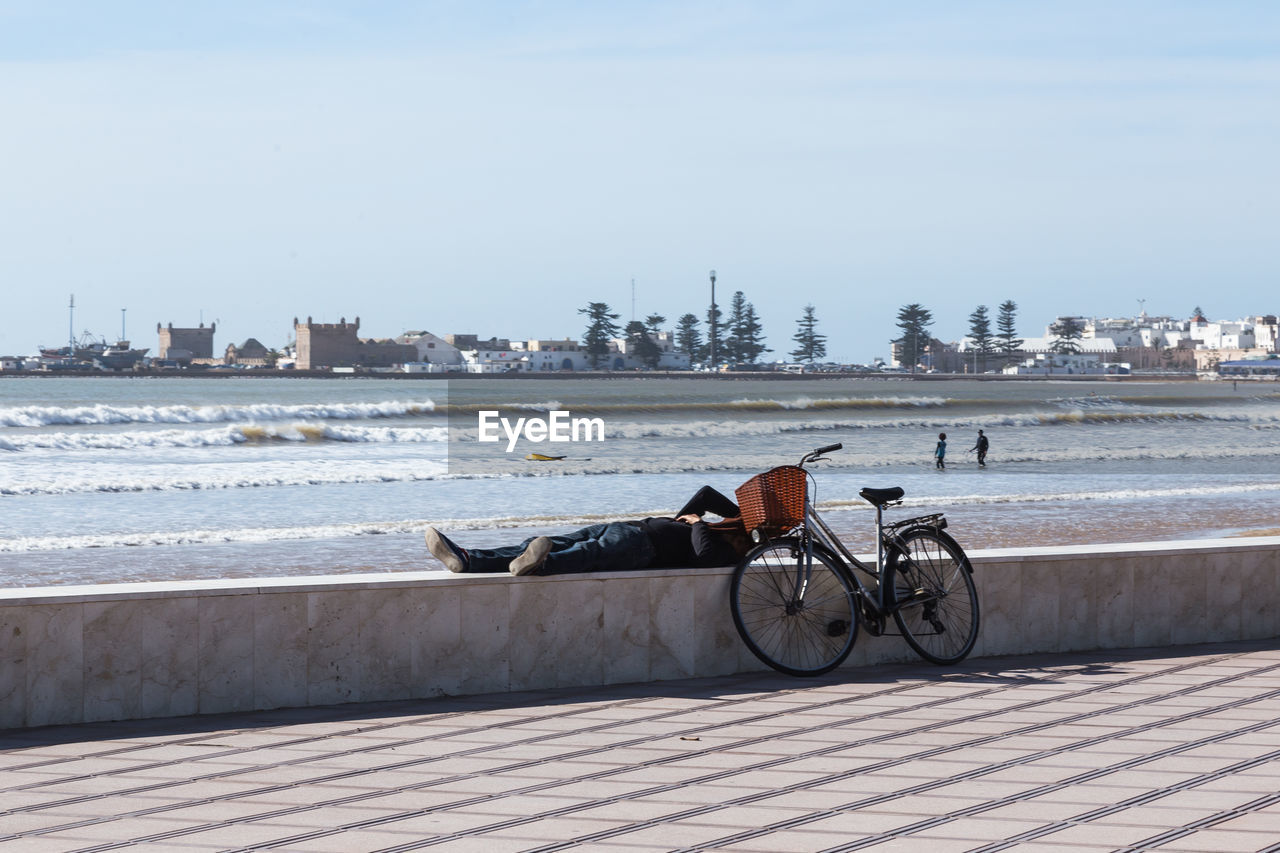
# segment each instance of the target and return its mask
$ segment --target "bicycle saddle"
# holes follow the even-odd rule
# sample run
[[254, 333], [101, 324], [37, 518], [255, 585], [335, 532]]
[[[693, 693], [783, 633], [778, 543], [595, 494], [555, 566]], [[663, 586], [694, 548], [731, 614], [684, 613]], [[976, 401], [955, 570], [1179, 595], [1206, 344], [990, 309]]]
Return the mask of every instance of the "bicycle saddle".
[[873, 505], [879, 507], [900, 499], [904, 496], [905, 492], [901, 487], [879, 488], [868, 488], [860, 489], [859, 495], [864, 499]]

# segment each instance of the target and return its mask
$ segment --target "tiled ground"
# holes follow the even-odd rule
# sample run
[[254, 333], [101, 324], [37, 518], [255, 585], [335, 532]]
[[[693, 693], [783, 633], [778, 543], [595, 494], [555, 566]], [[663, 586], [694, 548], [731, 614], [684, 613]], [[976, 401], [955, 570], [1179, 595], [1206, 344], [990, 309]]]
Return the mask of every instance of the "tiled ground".
[[1280, 851], [1280, 648], [1275, 644], [1227, 644], [1170, 650], [976, 660], [951, 670], [920, 665], [859, 669], [812, 681], [762, 675], [480, 697], [26, 730], [0, 734], [0, 848], [23, 851], [190, 850], [400, 851], [405, 850], [548, 851], [556, 850], [889, 851]]

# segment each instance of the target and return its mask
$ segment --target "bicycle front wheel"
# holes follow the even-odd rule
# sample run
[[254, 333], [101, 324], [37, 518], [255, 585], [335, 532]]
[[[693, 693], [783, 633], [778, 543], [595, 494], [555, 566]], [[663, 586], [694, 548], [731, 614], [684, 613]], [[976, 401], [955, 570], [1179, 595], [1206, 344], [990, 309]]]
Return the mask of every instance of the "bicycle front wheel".
[[885, 569], [886, 606], [891, 609], [895, 621], [908, 644], [924, 659], [937, 664], [953, 664], [965, 658], [971, 651], [976, 641], [979, 627], [979, 604], [967, 557], [951, 537], [932, 529], [921, 528], [908, 531], [893, 543]]
[[832, 670], [848, 657], [857, 636], [856, 587], [850, 572], [832, 553], [814, 544], [810, 568], [807, 572], [803, 546], [797, 539], [782, 539], [760, 545], [747, 554], [737, 567], [732, 580], [730, 602], [734, 623], [745, 644], [760, 661], [781, 672], [796, 676], [815, 676]]

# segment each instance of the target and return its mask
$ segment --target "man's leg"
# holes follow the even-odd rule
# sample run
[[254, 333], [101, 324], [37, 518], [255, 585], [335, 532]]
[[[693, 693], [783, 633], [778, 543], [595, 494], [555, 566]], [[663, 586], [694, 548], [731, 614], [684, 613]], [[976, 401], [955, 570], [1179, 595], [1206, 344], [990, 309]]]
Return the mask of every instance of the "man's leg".
[[469, 565], [466, 571], [472, 573], [492, 573], [496, 572], [507, 573], [510, 562], [523, 552], [527, 542], [532, 540], [526, 540], [526, 543], [518, 546], [504, 546], [488, 549], [468, 549]]
[[688, 514], [693, 514], [701, 516], [704, 512], [710, 511], [724, 518], [738, 517], [740, 510], [736, 503], [712, 487], [704, 485], [677, 513], [676, 517]]
[[[621, 571], [646, 567], [654, 559], [655, 553], [647, 535], [641, 528], [632, 524], [619, 522], [593, 526], [577, 533], [590, 533], [585, 536], [579, 536], [566, 547], [554, 547], [537, 573], [543, 575], [592, 572], [597, 571]], [[568, 537], [551, 537], [554, 541]]]

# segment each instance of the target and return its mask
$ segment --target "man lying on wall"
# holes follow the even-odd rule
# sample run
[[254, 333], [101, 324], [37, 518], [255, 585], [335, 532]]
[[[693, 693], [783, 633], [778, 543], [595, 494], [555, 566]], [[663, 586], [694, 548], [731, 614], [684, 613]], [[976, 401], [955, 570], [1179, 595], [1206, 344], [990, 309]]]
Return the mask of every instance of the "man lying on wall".
[[[426, 529], [426, 543], [432, 554], [452, 572], [478, 573], [507, 572], [517, 576], [532, 574], [544, 575], [675, 567], [709, 567], [735, 564], [751, 545], [734, 502], [710, 486], [704, 486], [673, 516], [591, 525], [565, 535], [532, 537], [520, 544], [487, 549], [463, 549], [433, 527]], [[709, 511], [725, 519], [719, 522], [706, 522], [701, 517]]]

